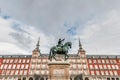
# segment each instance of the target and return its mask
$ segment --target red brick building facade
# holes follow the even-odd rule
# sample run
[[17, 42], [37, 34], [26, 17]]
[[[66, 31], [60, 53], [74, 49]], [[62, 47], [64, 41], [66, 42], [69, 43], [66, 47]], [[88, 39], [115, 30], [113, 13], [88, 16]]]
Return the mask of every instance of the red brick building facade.
[[[79, 41], [79, 49], [77, 54], [69, 54], [69, 58], [68, 61], [70, 64], [70, 72], [69, 70], [70, 78], [72, 80], [82, 80], [80, 79], [82, 76], [83, 80], [120, 80], [120, 55], [114, 56], [116, 55], [86, 55], [86, 53], [83, 49], [81, 44]], [[1, 55], [0, 58], [0, 80], [48, 80], [49, 69], [48, 66], [49, 61], [48, 58], [48, 54], [44, 54], [40, 53], [39, 47], [39, 43], [32, 53], [32, 55]]]

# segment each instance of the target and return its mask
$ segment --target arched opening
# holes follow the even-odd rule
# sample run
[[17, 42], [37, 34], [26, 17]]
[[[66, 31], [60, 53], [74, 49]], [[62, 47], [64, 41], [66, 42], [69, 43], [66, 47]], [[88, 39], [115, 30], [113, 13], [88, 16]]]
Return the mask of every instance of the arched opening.
[[18, 78], [18, 80], [21, 80], [21, 78]]
[[32, 76], [31, 78], [30, 76], [29, 80], [33, 80]]
[[26, 77], [23, 77], [23, 80], [26, 80]]
[[69, 79], [72, 80], [72, 78]]
[[116, 78], [116, 80], [119, 80], [119, 78]]
[[73, 79], [76, 80], [83, 80], [82, 74], [78, 75]]
[[45, 79], [48, 80], [48, 78]]
[[40, 80], [44, 80], [43, 76]]
[[85, 80], [89, 80], [89, 78], [87, 77], [85, 77]]
[[110, 80], [110, 78], [107, 78], [107, 80]]
[[112, 78], [112, 80], [115, 80], [115, 78]]

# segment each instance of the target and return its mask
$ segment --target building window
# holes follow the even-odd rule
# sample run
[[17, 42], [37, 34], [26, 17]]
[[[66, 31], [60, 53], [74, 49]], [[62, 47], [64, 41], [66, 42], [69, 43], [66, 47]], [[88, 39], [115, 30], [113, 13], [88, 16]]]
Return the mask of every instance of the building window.
[[7, 69], [7, 66], [9, 65], [5, 64], [4, 69]]
[[85, 59], [83, 59], [82, 62], [85, 63], [86, 63]]
[[115, 65], [116, 69], [119, 69], [118, 65]]
[[84, 70], [84, 74], [87, 75], [88, 75], [88, 74], [87, 70]]
[[112, 74], [113, 76], [113, 72], [111, 71], [109, 71], [111, 76]]
[[78, 63], [78, 68], [81, 69], [81, 65], [79, 64]]
[[31, 68], [34, 69], [35, 67], [35, 65], [32, 65]]
[[112, 69], [115, 69], [115, 65], [112, 65]]
[[42, 62], [41, 61], [41, 59], [38, 59], [38, 63]]
[[40, 65], [43, 66], [40, 68], [45, 69], [45, 67], [46, 69], [45, 64]]
[[114, 71], [114, 74], [117, 75], [118, 75], [117, 71]]
[[14, 64], [12, 68], [15, 69], [16, 65]]
[[18, 74], [22, 75], [23, 74], [23, 70], [20, 70], [20, 73]]
[[49, 71], [46, 71], [47, 74], [49, 74]]
[[76, 65], [73, 65], [73, 68], [76, 69]]
[[85, 68], [83, 69], [87, 69], [87, 65], [82, 66]]
[[39, 74], [39, 70], [36, 70], [36, 74]]
[[9, 75], [10, 71], [11, 70], [7, 70], [6, 73], [6, 75]]
[[116, 60], [113, 60], [114, 63], [117, 63]]
[[18, 64], [17, 67], [17, 69], [20, 69], [20, 64]]
[[18, 70], [16, 70], [15, 73], [15, 75], [18, 75]]
[[82, 72], [83, 71], [79, 70], [78, 73], [81, 74]]
[[93, 63], [96, 63], [96, 60], [93, 60]]
[[101, 71], [101, 74], [104, 75], [104, 71]]
[[105, 63], [104, 59], [103, 61], [102, 59], [102, 63]]
[[[5, 70], [2, 70], [2, 74], [4, 75], [5, 74]], [[3, 80], [4, 80], [4, 79], [3, 78]]]
[[43, 59], [43, 63], [47, 62], [46, 61], [46, 59]]
[[72, 74], [76, 75], [76, 70], [75, 70], [71, 72], [73, 73]]
[[26, 61], [26, 59], [23, 59], [23, 63], [27, 62]]
[[102, 65], [99, 65], [99, 68], [102, 69], [103, 69]]
[[110, 60], [110, 63], [113, 63], [113, 60]]
[[108, 75], [109, 75], [108, 71], [105, 71], [105, 74]]
[[109, 60], [107, 58], [106, 63], [109, 63]]
[[3, 69], [3, 63], [0, 68], [1, 69]]
[[34, 59], [32, 59], [32, 62], [35, 63], [37, 61]]
[[24, 69], [24, 64], [22, 64], [21, 67], [21, 69]]
[[90, 69], [93, 69], [93, 65], [90, 65]]
[[8, 69], [11, 69], [12, 65], [10, 64], [8, 67]]
[[27, 75], [27, 70], [24, 70], [24, 75]]
[[23, 60], [19, 59], [19, 63], [21, 63], [21, 61]]
[[41, 71], [42, 76], [45, 72], [44, 70], [41, 70]]
[[29, 61], [31, 60], [27, 59], [27, 63], [29, 63]]
[[98, 65], [94, 65], [96, 70], [97, 68], [98, 70]]
[[91, 75], [94, 75], [94, 71], [91, 71]]
[[14, 63], [17, 63], [18, 59], [16, 59], [15, 58]]
[[78, 59], [77, 62], [80, 63], [80, 59]]
[[9, 63], [9, 59], [8, 60], [7, 58], [6, 63]]
[[26, 64], [25, 69], [28, 69], [28, 65], [27, 66]]
[[99, 75], [100, 75], [99, 71], [96, 71], [96, 74]]
[[10, 63], [13, 63], [13, 59], [12, 60], [11, 58]]
[[111, 66], [109, 65], [107, 65], [108, 69], [111, 69]]
[[98, 59], [98, 63], [101, 63], [101, 61], [102, 60]]
[[105, 70], [106, 68], [107, 70], [107, 66], [105, 65], [103, 65]]
[[3, 63], [6, 63], [6, 59], [5, 60], [4, 58]]
[[14, 70], [11, 70], [11, 73], [9, 74], [13, 75], [14, 74]]

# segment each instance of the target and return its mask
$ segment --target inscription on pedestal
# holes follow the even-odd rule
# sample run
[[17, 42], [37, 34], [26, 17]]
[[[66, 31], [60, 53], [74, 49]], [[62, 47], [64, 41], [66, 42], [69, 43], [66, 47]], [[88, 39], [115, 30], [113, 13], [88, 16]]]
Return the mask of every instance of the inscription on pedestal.
[[56, 75], [61, 76], [59, 75], [64, 75], [64, 69], [54, 69], [53, 74]]

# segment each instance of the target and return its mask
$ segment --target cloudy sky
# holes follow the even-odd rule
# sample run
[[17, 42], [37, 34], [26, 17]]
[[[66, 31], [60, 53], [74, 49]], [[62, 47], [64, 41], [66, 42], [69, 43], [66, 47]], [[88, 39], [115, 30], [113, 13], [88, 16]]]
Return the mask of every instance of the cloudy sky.
[[56, 45], [59, 38], [65, 38], [65, 42], [70, 41], [72, 42], [72, 48], [69, 52], [69, 53], [76, 54], [78, 50], [78, 39], [80, 38], [84, 49], [86, 50], [87, 54], [94, 54], [98, 55], [99, 54], [104, 55], [108, 54], [111, 55], [115, 54], [116, 55], [120, 55], [120, 4], [120, 0], [0, 0], [0, 6], [1, 10], [0, 15], [0, 55], [4, 54], [11, 55], [32, 54], [33, 49], [35, 48], [38, 37], [40, 37], [40, 47], [41, 53], [49, 53], [49, 49], [53, 46]]

